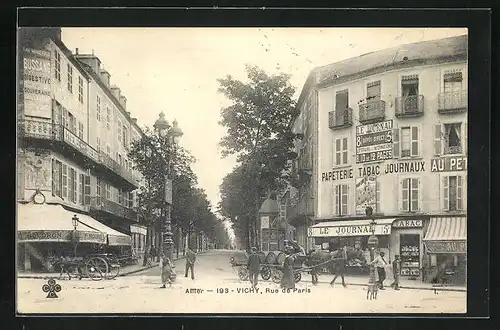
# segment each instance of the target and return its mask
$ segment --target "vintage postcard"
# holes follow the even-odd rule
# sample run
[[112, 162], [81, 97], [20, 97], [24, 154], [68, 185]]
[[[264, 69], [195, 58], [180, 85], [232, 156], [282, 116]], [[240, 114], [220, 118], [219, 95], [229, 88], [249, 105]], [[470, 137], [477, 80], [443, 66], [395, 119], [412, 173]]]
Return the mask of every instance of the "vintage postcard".
[[16, 253], [17, 267], [17, 310], [19, 314], [48, 313], [173, 313], [177, 314], [234, 313], [466, 313], [467, 251], [468, 31], [463, 28], [52, 28], [18, 28], [17, 189]]

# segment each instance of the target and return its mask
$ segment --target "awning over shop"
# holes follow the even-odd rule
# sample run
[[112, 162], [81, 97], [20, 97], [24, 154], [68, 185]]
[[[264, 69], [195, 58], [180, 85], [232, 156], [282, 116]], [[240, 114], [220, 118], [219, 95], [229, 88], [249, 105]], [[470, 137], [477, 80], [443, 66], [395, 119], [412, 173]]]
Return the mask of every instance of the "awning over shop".
[[[336, 221], [322, 222], [308, 228], [308, 237], [343, 237], [364, 236], [368, 236], [372, 235], [370, 224], [371, 220], [366, 219], [364, 220], [356, 220]], [[390, 219], [379, 219], [375, 220], [376, 224], [375, 229], [375, 235], [390, 235], [393, 221], [396, 220], [392, 218]]]
[[431, 218], [428, 229], [423, 240], [429, 253], [467, 253], [467, 217], [443, 217], [441, 218]]
[[[17, 234], [18, 242], [26, 243], [27, 242], [72, 242], [72, 234], [74, 230], [72, 219], [74, 213], [66, 210], [61, 205], [55, 205], [45, 204], [41, 205], [31, 204], [18, 204], [17, 223]], [[91, 243], [106, 244], [106, 235], [98, 230], [90, 227], [83, 223], [76, 227], [79, 242], [86, 243]], [[79, 218], [84, 217], [80, 213]]]
[[132, 241], [130, 236], [122, 233], [107, 226], [103, 224], [97, 220], [89, 216], [85, 215], [79, 215], [79, 221], [90, 227], [103, 233], [107, 235], [107, 239], [108, 245], [113, 246], [120, 246], [131, 245]]

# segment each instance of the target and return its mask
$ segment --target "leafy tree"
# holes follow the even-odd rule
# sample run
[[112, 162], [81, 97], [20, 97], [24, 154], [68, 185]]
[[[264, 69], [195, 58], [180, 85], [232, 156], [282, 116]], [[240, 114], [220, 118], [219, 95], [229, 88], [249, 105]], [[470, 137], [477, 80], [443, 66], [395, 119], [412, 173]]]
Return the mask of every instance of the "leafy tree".
[[219, 81], [220, 91], [233, 103], [221, 110], [221, 125], [227, 129], [227, 133], [220, 141], [223, 156], [236, 155], [238, 165], [230, 174], [225, 177], [221, 187], [222, 200], [219, 206], [222, 214], [232, 220], [235, 234], [246, 241], [247, 245], [256, 244], [257, 221], [258, 211], [263, 200], [269, 190], [281, 190], [287, 181], [295, 136], [290, 129], [292, 121], [299, 113], [296, 107], [296, 103], [293, 97], [295, 90], [289, 83], [290, 76], [286, 74], [268, 75], [258, 67], [247, 65], [246, 69], [248, 81], [244, 82], [235, 79], [229, 75]]

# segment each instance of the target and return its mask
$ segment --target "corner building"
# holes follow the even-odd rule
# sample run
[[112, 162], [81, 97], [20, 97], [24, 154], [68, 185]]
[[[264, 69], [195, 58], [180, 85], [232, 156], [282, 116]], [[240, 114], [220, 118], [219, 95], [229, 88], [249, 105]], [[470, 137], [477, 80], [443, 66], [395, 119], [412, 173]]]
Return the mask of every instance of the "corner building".
[[305, 87], [317, 93], [317, 108], [312, 111], [317, 113], [317, 146], [311, 153], [317, 165], [314, 176], [316, 192], [314, 224], [308, 228], [308, 237], [314, 238], [316, 247], [323, 249], [335, 248], [344, 244], [367, 251], [367, 237], [372, 234], [365, 210], [367, 206], [373, 207], [376, 224], [375, 234], [379, 239], [379, 251], [385, 251], [387, 260], [393, 260], [395, 255], [401, 255], [401, 276], [428, 282], [441, 269], [449, 270], [455, 283], [466, 282], [467, 247], [467, 111], [467, 35], [451, 38], [415, 43], [371, 53], [315, 69], [309, 77], [314, 77], [314, 84]]
[[[18, 210], [17, 232], [18, 236], [18, 270], [49, 271], [47, 259], [56, 255], [72, 256], [95, 252], [104, 247], [109, 251], [139, 259], [145, 250], [146, 228], [140, 225], [137, 213], [135, 192], [141, 181], [140, 173], [135, 172], [126, 155], [132, 139], [140, 138], [142, 133], [135, 120], [126, 109], [126, 100], [117, 87], [109, 86], [110, 75], [100, 68], [100, 62], [97, 56], [74, 54], [62, 43], [59, 28], [20, 29], [19, 48], [18, 124], [17, 190]], [[79, 220], [76, 228], [72, 223], [72, 217], [76, 214]]]

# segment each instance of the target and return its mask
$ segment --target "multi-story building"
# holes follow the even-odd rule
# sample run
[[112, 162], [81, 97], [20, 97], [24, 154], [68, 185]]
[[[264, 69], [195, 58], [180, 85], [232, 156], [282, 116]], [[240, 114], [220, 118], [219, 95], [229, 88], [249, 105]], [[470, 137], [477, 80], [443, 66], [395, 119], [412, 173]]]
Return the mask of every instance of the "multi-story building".
[[314, 238], [317, 248], [335, 248], [343, 244], [362, 249], [367, 249], [367, 239], [372, 233], [370, 223], [365, 214], [366, 206], [374, 209], [375, 233], [379, 239], [379, 250], [385, 250], [389, 260], [400, 254], [402, 262], [401, 276], [426, 278], [440, 266], [453, 268], [457, 281], [466, 279], [467, 142], [467, 35], [451, 38], [415, 43], [371, 53], [315, 69], [311, 77], [315, 77], [314, 84], [306, 84], [304, 94], [317, 94], [316, 108], [311, 110], [318, 115], [311, 117], [309, 125], [317, 128], [317, 144], [313, 144], [312, 159], [316, 161], [313, 176], [315, 191], [309, 195], [316, 197], [314, 210], [309, 211], [305, 206], [301, 207], [302, 213], [314, 215], [315, 224], [309, 227], [308, 236]]
[[[60, 29], [21, 29], [19, 38], [20, 56], [20, 85], [18, 117], [19, 121], [18, 187], [18, 231], [19, 263], [21, 269], [44, 268], [46, 257], [70, 247], [76, 243], [72, 233], [76, 229], [79, 233], [77, 248], [81, 250], [95, 250], [100, 243], [122, 253], [128, 252], [142, 253], [145, 245], [145, 228], [139, 224], [134, 193], [138, 187], [141, 179], [126, 156], [131, 140], [139, 138], [142, 133], [136, 122], [126, 110], [126, 100], [118, 88], [110, 85], [110, 74], [100, 68], [100, 62], [97, 56], [74, 54], [60, 40]], [[72, 218], [75, 213], [80, 218], [75, 228], [72, 223]]]

